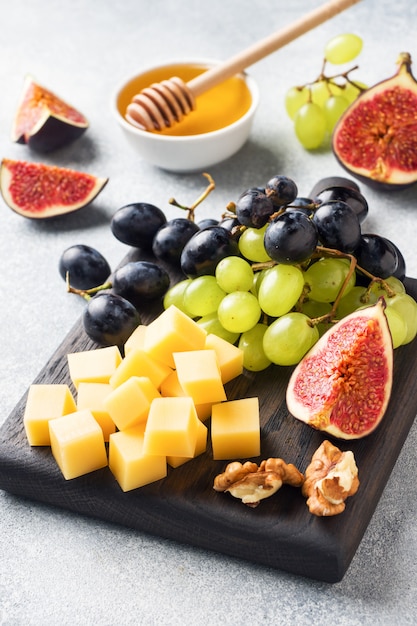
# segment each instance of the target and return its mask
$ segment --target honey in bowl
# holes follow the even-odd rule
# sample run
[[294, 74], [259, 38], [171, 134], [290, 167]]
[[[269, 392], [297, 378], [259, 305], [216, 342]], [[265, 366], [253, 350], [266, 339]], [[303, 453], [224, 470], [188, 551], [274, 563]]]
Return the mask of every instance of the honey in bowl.
[[[154, 131], [161, 135], [182, 136], [197, 135], [212, 132], [226, 127], [237, 121], [250, 109], [252, 102], [251, 95], [243, 77], [237, 75], [214, 87], [196, 98], [196, 108], [183, 118], [181, 122], [161, 131]], [[134, 78], [124, 86], [118, 97], [117, 106], [121, 115], [124, 116], [128, 105], [136, 94], [153, 83], [159, 82], [176, 75], [186, 82], [208, 69], [207, 65], [201, 64], [173, 64], [149, 70]]]

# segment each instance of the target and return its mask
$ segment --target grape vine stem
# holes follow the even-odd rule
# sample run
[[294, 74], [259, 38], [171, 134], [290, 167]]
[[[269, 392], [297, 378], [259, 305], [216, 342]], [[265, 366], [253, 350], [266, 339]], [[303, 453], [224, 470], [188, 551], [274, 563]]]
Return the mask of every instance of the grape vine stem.
[[189, 207], [179, 204], [175, 198], [170, 198], [168, 203], [188, 212], [187, 217], [190, 221], [195, 221], [195, 210], [207, 197], [215, 188], [215, 183], [211, 175], [207, 173], [201, 174], [207, 179], [209, 183], [206, 188], [193, 204]]

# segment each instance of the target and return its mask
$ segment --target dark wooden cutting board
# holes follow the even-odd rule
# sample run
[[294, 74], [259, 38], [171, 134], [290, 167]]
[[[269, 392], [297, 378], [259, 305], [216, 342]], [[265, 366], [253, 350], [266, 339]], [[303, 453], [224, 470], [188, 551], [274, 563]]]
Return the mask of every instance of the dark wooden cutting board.
[[[27, 443], [22, 420], [27, 391], [0, 429], [0, 488], [11, 493], [99, 519], [119, 524], [158, 536], [262, 564], [307, 577], [332, 583], [341, 580], [346, 572], [371, 518], [417, 412], [417, 394], [413, 393], [417, 371], [417, 346], [415, 341], [395, 351], [393, 392], [386, 415], [377, 430], [365, 439], [349, 442], [332, 440], [342, 450], [352, 449], [359, 469], [360, 489], [354, 497], [348, 499], [345, 512], [335, 517], [319, 518], [310, 514], [300, 490], [286, 486], [253, 510], [229, 495], [213, 491], [213, 478], [224, 469], [225, 463], [212, 460], [210, 449], [203, 455], [174, 470], [170, 470], [166, 479], [127, 493], [122, 491], [107, 468], [73, 480], [65, 481], [48, 448], [31, 448]], [[273, 367], [256, 374], [246, 372], [226, 386], [228, 399], [259, 396], [262, 434], [262, 458], [279, 457], [294, 464], [303, 472], [325, 436], [293, 418], [286, 408], [285, 391], [292, 368]], [[66, 354], [97, 347], [85, 336], [80, 319], [74, 326], [33, 382], [40, 383], [70, 383]], [[143, 321], [148, 324], [161, 310], [154, 306], [143, 313]], [[407, 292], [417, 299], [417, 280], [406, 279]], [[129, 256], [128, 260], [139, 258], [137, 254]]]

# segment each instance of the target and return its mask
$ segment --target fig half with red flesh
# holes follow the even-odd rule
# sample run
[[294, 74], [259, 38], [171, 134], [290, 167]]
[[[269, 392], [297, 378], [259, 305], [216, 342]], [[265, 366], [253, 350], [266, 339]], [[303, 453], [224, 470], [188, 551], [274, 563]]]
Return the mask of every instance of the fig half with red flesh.
[[381, 298], [376, 304], [356, 311], [339, 321], [324, 334], [296, 367], [291, 376], [287, 389], [286, 399], [289, 412], [296, 418], [319, 430], [341, 439], [358, 439], [370, 434], [380, 423], [386, 411], [392, 389], [393, 361], [393, 346], [385, 312], [385, 303]]
[[12, 140], [17, 143], [27, 144], [33, 150], [44, 153], [54, 150], [70, 143], [79, 138], [87, 129], [89, 125], [88, 121], [84, 115], [72, 106], [65, 102], [52, 92], [35, 82], [29, 75], [25, 80], [23, 91], [16, 113], [12, 129]]
[[343, 114], [336, 125], [332, 138], [333, 151], [340, 164], [353, 176], [371, 186], [388, 190], [408, 187], [417, 182], [417, 83], [411, 71], [411, 57], [409, 53], [401, 53], [398, 62], [399, 67], [395, 75], [369, 88], [358, 97]]
[[8, 206], [16, 212], [26, 217], [34, 219], [43, 219], [65, 214], [75, 211], [84, 207], [94, 199], [108, 182], [108, 178], [101, 178], [82, 172], [55, 166], [8, 159], [3, 159], [0, 166], [0, 190], [4, 200]]

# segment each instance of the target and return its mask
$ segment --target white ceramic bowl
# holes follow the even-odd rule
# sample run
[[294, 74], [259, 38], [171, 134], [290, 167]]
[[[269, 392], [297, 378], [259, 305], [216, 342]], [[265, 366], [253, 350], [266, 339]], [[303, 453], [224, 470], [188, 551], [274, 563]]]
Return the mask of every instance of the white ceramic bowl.
[[[124, 116], [126, 105], [137, 91], [136, 84], [142, 75], [151, 71], [173, 65], [177, 66], [195, 64], [210, 68], [216, 61], [198, 60], [188, 60], [179, 62], [172, 62], [148, 68], [141, 73], [127, 79], [119, 86], [115, 93], [111, 104], [114, 115], [128, 141], [140, 158], [165, 170], [178, 173], [204, 171], [234, 155], [245, 143], [249, 136], [255, 114], [259, 101], [259, 93], [257, 85], [252, 78], [245, 73], [242, 77], [250, 93], [250, 105], [246, 112], [234, 122], [217, 130], [191, 135], [167, 135], [141, 130], [127, 121]], [[222, 102], [216, 102], [216, 106], [221, 106]], [[173, 74], [168, 74], [168, 78]]]

